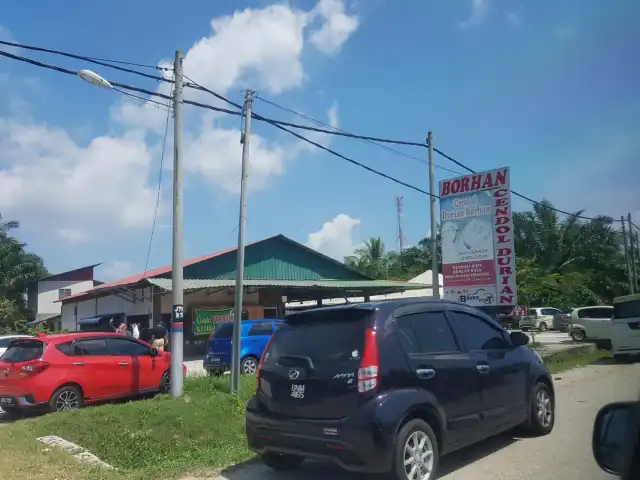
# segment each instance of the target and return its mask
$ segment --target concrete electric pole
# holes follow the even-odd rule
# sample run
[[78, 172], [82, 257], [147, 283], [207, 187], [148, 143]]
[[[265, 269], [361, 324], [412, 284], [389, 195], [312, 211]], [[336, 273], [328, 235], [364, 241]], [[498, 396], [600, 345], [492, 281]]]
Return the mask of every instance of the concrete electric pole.
[[427, 138], [429, 161], [429, 175], [430, 195], [431, 239], [432, 273], [432, 290], [434, 298], [440, 298], [439, 272], [438, 263], [437, 227], [436, 212], [436, 197], [438, 194], [436, 191], [435, 181], [433, 140], [433, 136], [432, 132], [428, 132]]
[[[630, 295], [635, 293], [635, 288], [632, 267], [632, 259], [630, 256], [630, 248], [625, 225], [625, 220], [624, 216], [621, 216], [622, 230], [624, 243], [624, 247], [627, 266], [629, 290]], [[632, 232], [629, 230], [630, 237], [632, 236]], [[631, 225], [629, 225], [629, 229], [631, 230]]]
[[634, 245], [634, 239], [633, 224], [632, 220], [631, 213], [628, 213], [627, 220], [629, 231], [629, 255], [631, 267], [632, 280], [634, 292], [632, 293], [636, 293], [638, 289], [638, 274], [636, 264], [636, 251], [637, 245]]
[[243, 145], [241, 175], [240, 208], [239, 216], [235, 297], [232, 342], [232, 365], [230, 390], [232, 394], [238, 394], [239, 390], [241, 370], [240, 367], [241, 337], [240, 333], [242, 317], [244, 288], [243, 284], [244, 270], [245, 238], [246, 210], [247, 185], [249, 166], [249, 154], [251, 130], [252, 105], [254, 91], [247, 90], [243, 109], [245, 118], [244, 129], [241, 139]]
[[174, 121], [174, 154], [173, 177], [173, 218], [172, 257], [172, 300], [171, 337], [171, 394], [174, 399], [181, 397], [183, 392], [183, 324], [184, 316], [183, 293], [183, 249], [182, 245], [183, 239], [183, 174], [182, 151], [182, 114], [183, 100], [182, 96], [183, 82], [183, 56], [180, 50], [175, 53], [174, 74], [174, 92], [173, 99]]

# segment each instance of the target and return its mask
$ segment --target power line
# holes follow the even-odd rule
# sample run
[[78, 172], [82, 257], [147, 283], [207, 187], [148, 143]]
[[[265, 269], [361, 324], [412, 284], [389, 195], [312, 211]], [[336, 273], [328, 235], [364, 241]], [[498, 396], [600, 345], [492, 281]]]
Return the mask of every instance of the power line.
[[156, 225], [161, 195], [162, 184], [164, 165], [164, 160], [168, 135], [168, 131], [171, 109], [167, 109], [167, 113], [165, 125], [163, 141], [160, 162], [158, 178], [157, 194], [153, 220], [150, 236], [144, 271], [146, 273], [148, 270], [148, 264], [149, 264], [152, 246]]
[[[263, 98], [259, 96], [256, 96], [257, 99], [289, 113], [300, 117], [317, 124], [331, 129], [337, 132], [350, 135], [349, 133], [339, 128], [316, 119], [291, 109], [278, 104], [272, 101]], [[419, 162], [428, 166], [428, 161], [393, 148], [388, 146], [371, 140], [356, 138], [364, 143], [366, 143], [383, 149], [387, 151]], [[440, 169], [457, 175], [462, 175], [458, 172], [439, 165], [435, 165], [435, 167]]]
[[[298, 138], [348, 162], [365, 169], [377, 175], [381, 176], [401, 185], [427, 195], [432, 196], [430, 193], [363, 164], [339, 153], [286, 128], [280, 124], [285, 124], [287, 123], [269, 119], [258, 115], [252, 115], [252, 117], [270, 124]], [[75, 71], [61, 67], [47, 64], [23, 57], [14, 55], [7, 52], [0, 52], [0, 55], [28, 63], [33, 65], [71, 75], [78, 75]], [[110, 82], [111, 85], [122, 89], [134, 91], [148, 95], [171, 100], [170, 96], [156, 92], [116, 82]], [[241, 112], [233, 111], [216, 107], [209, 105], [183, 99], [183, 103], [195, 106], [238, 116], [242, 114]], [[233, 103], [219, 96], [222, 99], [233, 105]]]
[[144, 73], [139, 71], [113, 65], [113, 63], [150, 68], [162, 71], [172, 71], [172, 69], [162, 67], [115, 60], [111, 60], [85, 56], [72, 53], [49, 49], [41, 47], [20, 44], [0, 40], [0, 45], [4, 45], [23, 49], [41, 52], [53, 54], [79, 60], [117, 70], [145, 77], [153, 80], [171, 83], [172, 82], [164, 77]]
[[[332, 149], [322, 145], [282, 126], [287, 123], [269, 119], [257, 114], [252, 114], [252, 117], [270, 124], [275, 127], [292, 135], [301, 140], [325, 151], [346, 161], [362, 168], [370, 172], [423, 194], [439, 198], [439, 197], [419, 188], [404, 182], [380, 171], [372, 168], [368, 166], [339, 153]], [[185, 75], [185, 77], [197, 87], [212, 94], [218, 98], [232, 105], [241, 108], [243, 107], [227, 99], [223, 96], [215, 93], [195, 83]], [[351, 133], [347, 136], [354, 136]]]
[[122, 94], [128, 97], [138, 101], [143, 104], [147, 104], [155, 107], [165, 111], [171, 111], [171, 106], [167, 104], [160, 102], [155, 101], [133, 94], [124, 91], [118, 88], [113, 88], [113, 90]]
[[[407, 184], [345, 157], [338, 153], [291, 131], [287, 127], [374, 142], [394, 144], [427, 148], [426, 143], [421, 143], [388, 139], [351, 134], [351, 133], [307, 126], [271, 119], [252, 113], [252, 118], [263, 121], [291, 134], [304, 141], [318, 147], [375, 173], [386, 177], [407, 187], [431, 196], [431, 194], [416, 187]], [[48, 64], [24, 57], [11, 54], [7, 52], [0, 52], [1, 56], [24, 62], [41, 67], [72, 75], [78, 75], [75, 71], [54, 65]], [[597, 220], [597, 218], [571, 213], [545, 204], [515, 191], [511, 190], [514, 195], [536, 205], [570, 216], [586, 220]], [[225, 102], [241, 110], [242, 106], [209, 89], [198, 84], [185, 75], [190, 82], [185, 84], [186, 87], [204, 91]], [[171, 100], [169, 96], [156, 92], [116, 82], [110, 82], [113, 86], [149, 95]], [[0, 44], [55, 53], [97, 63], [90, 57], [84, 57], [64, 52], [52, 51], [38, 47], [30, 47], [8, 42], [0, 41]], [[234, 111], [184, 99], [183, 103], [236, 116], [241, 116], [241, 112]], [[477, 172], [439, 149], [434, 147], [434, 151], [470, 173], [477, 173]], [[125, 71], [157, 80], [172, 83], [172, 81], [162, 77], [152, 76], [140, 72], [106, 64], [105, 66]], [[620, 220], [613, 219], [618, 223]]]

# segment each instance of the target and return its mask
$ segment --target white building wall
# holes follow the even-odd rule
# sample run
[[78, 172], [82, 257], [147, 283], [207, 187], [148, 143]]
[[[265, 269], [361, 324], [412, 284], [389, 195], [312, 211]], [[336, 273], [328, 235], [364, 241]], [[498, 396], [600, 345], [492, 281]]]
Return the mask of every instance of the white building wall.
[[59, 289], [71, 289], [72, 295], [84, 292], [94, 288], [93, 280], [79, 282], [75, 281], [45, 281], [38, 282], [37, 289], [38, 298], [37, 309], [38, 314], [61, 314], [61, 302], [55, 303], [59, 298]]
[[120, 296], [112, 295], [75, 302], [72, 301], [62, 306], [62, 328], [66, 330], [76, 331], [76, 321], [98, 315], [106, 315], [110, 314], [123, 313], [127, 315], [146, 315], [151, 313], [152, 304], [150, 294], [150, 288], [140, 289], [136, 291], [136, 300], [132, 302], [133, 296], [131, 293], [124, 293]]

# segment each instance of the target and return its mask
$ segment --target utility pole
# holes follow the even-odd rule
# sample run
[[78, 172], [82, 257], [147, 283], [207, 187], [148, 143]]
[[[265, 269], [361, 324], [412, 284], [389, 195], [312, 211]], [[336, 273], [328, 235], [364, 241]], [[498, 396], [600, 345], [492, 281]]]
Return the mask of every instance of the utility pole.
[[253, 91], [247, 89], [245, 97], [245, 101], [243, 110], [245, 119], [244, 128], [244, 132], [241, 137], [241, 142], [243, 146], [242, 157], [240, 203], [237, 256], [235, 297], [232, 342], [232, 360], [231, 383], [230, 390], [232, 394], [239, 394], [240, 377], [241, 373], [240, 367], [241, 337], [240, 333], [242, 317], [244, 285], [243, 287], [244, 267], [245, 241], [246, 207], [247, 187], [249, 164], [249, 150], [250, 144]]
[[[630, 294], [635, 294], [635, 288], [633, 275], [632, 268], [632, 260], [630, 256], [630, 249], [625, 226], [625, 220], [624, 216], [621, 216], [622, 230], [624, 242], [624, 247], [627, 266], [629, 289]], [[630, 229], [631, 230], [631, 225], [629, 225]], [[630, 232], [629, 232], [631, 237], [631, 231]]]
[[177, 50], [175, 55], [174, 72], [174, 93], [173, 98], [174, 120], [174, 154], [173, 177], [173, 227], [172, 250], [172, 314], [171, 323], [171, 394], [174, 399], [181, 397], [183, 392], [183, 321], [184, 317], [183, 294], [183, 270], [184, 266], [183, 257], [183, 169], [182, 146], [183, 121], [182, 117], [183, 97], [183, 56], [181, 51]]
[[400, 254], [404, 249], [405, 236], [403, 230], [403, 196], [396, 196], [395, 199], [396, 206], [397, 226], [397, 240]]
[[436, 212], [436, 198], [437, 194], [435, 190], [435, 176], [433, 139], [433, 135], [431, 131], [429, 131], [427, 137], [429, 161], [429, 173], [430, 195], [431, 239], [432, 271], [432, 287], [433, 297], [439, 299], [440, 295], [438, 260], [437, 229]]
[[638, 274], [636, 264], [636, 250], [637, 246], [634, 246], [634, 238], [633, 225], [632, 220], [631, 213], [628, 213], [627, 219], [629, 231], [629, 245], [630, 243], [629, 253], [631, 268], [633, 289], [634, 289], [633, 293], [636, 293], [638, 286]]

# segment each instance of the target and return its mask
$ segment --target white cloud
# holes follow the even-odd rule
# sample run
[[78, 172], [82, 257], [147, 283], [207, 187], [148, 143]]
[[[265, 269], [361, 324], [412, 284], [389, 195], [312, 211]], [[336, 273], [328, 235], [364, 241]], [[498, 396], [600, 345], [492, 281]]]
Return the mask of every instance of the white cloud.
[[62, 239], [77, 243], [105, 230], [147, 228], [153, 214], [156, 193], [146, 183], [152, 156], [140, 132], [131, 131], [121, 136], [104, 136], [95, 138], [85, 147], [78, 146], [65, 130], [36, 124], [24, 124], [0, 118], [0, 208], [16, 218], [26, 219], [44, 229], [56, 232]]
[[359, 25], [359, 19], [356, 15], [351, 16], [346, 13], [344, 4], [342, 0], [320, 0], [312, 13], [322, 18], [323, 22], [322, 26], [317, 30], [311, 34], [311, 42], [321, 51], [327, 54], [331, 54], [339, 51], [348, 38], [355, 32]]
[[471, 0], [471, 11], [470, 15], [466, 20], [459, 23], [459, 28], [463, 29], [481, 24], [485, 19], [487, 15], [489, 8], [489, 0]]
[[351, 255], [356, 248], [353, 237], [353, 230], [356, 225], [360, 224], [360, 220], [352, 218], [348, 214], [340, 213], [334, 217], [331, 221], [325, 222], [320, 230], [309, 234], [306, 244], [309, 247], [336, 259], [343, 261], [345, 256]]
[[136, 273], [131, 262], [116, 260], [112, 260], [102, 265], [100, 271], [100, 280], [107, 282], [115, 281], [133, 274]]
[[[151, 164], [158, 156], [167, 113], [157, 108], [120, 98], [110, 109], [110, 134], [95, 137], [85, 145], [76, 142], [67, 131], [25, 118], [0, 118], [0, 211], [52, 232], [67, 242], [76, 243], [100, 236], [103, 231], [147, 229], [152, 219], [156, 192], [155, 178], [149, 178]], [[274, 95], [303, 86], [307, 79], [302, 61], [305, 48], [310, 44], [324, 52], [336, 52], [357, 29], [357, 18], [346, 15], [342, 0], [320, 0], [312, 10], [304, 11], [282, 2], [259, 9], [247, 9], [213, 19], [211, 34], [197, 41], [185, 54], [184, 69], [189, 78], [224, 96], [248, 87]], [[187, 106], [185, 110], [185, 170], [231, 192], [237, 192], [240, 174], [241, 150], [239, 130], [223, 123], [220, 116]], [[307, 151], [293, 138], [275, 142], [254, 134], [251, 138], [251, 166], [250, 189], [264, 187], [271, 176], [285, 172], [286, 162]], [[185, 89], [185, 96], [214, 104], [217, 100], [206, 93]], [[337, 123], [337, 104], [328, 110], [329, 123]], [[169, 84], [160, 84], [158, 91], [169, 94]], [[166, 154], [170, 159], [172, 150], [170, 137]], [[318, 32], [323, 32], [324, 42], [319, 43]], [[166, 66], [167, 59], [158, 63]]]

